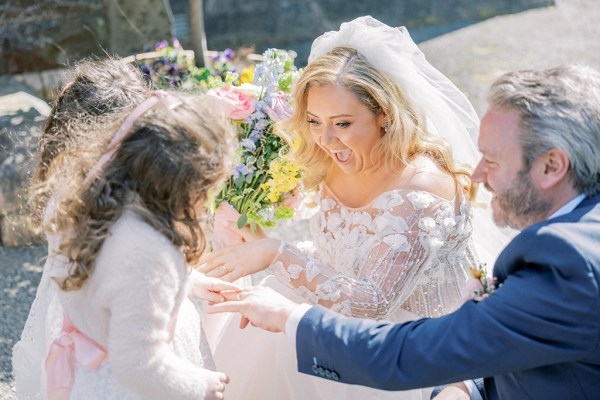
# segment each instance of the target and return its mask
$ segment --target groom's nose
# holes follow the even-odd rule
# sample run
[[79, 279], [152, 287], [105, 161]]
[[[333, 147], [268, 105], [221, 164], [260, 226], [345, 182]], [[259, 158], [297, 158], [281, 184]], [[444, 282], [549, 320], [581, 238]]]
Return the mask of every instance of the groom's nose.
[[480, 160], [473, 172], [471, 178], [472, 181], [478, 183], [485, 183], [486, 181], [485, 176], [484, 165], [483, 160]]

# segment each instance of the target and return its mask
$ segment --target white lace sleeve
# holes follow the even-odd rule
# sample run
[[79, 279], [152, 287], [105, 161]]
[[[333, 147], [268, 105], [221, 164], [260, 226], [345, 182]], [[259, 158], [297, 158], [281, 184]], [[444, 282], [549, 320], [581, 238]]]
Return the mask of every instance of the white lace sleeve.
[[[432, 284], [444, 287], [449, 280], [446, 268], [451, 268], [447, 262], [449, 253], [465, 253], [470, 233], [465, 230], [465, 218], [456, 216], [453, 203], [433, 196], [425, 192], [408, 192], [405, 197], [408, 201], [396, 201], [397, 205], [390, 208], [364, 210], [359, 213], [342, 209], [338, 214], [330, 209], [321, 217], [326, 219], [324, 235], [333, 243], [338, 243], [337, 249], [317, 249], [321, 251], [334, 251], [346, 253], [328, 257], [332, 260], [345, 260], [349, 264], [354, 263], [354, 270], [341, 273], [348, 265], [326, 265], [317, 258], [309, 256], [292, 246], [282, 242], [279, 253], [270, 268], [274, 274], [290, 282], [293, 287], [306, 287], [315, 302], [347, 315], [378, 319], [385, 318], [410, 298], [418, 287], [425, 288]], [[421, 310], [432, 310], [421, 314], [438, 315], [449, 311], [446, 298], [460, 299], [461, 285], [455, 283], [455, 290], [447, 297], [448, 287], [438, 289], [446, 294], [435, 299], [427, 295], [427, 288], [420, 291], [424, 302], [437, 303], [440, 307], [433, 307], [429, 304]], [[342, 246], [343, 240], [355, 243], [355, 249]], [[453, 299], [451, 309], [459, 305]], [[458, 280], [465, 279], [464, 274], [459, 274]]]

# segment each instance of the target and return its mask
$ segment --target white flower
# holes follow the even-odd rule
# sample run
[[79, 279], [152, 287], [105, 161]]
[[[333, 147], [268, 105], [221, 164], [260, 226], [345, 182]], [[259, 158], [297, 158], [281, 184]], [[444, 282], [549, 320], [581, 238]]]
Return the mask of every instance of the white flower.
[[421, 244], [426, 251], [431, 252], [435, 252], [442, 247], [444, 242], [438, 238], [434, 236], [421, 232], [418, 237]]
[[327, 281], [319, 285], [317, 285], [315, 293], [319, 299], [333, 301], [337, 301], [341, 296], [341, 294], [335, 283], [331, 281]]
[[434, 219], [429, 217], [419, 218], [418, 224], [419, 228], [424, 231], [428, 232], [432, 230], [436, 225], [436, 223]]
[[287, 270], [291, 278], [295, 280], [299, 278], [301, 273], [304, 271], [304, 268], [297, 264], [292, 264], [288, 266]]
[[420, 191], [408, 192], [406, 196], [411, 202], [415, 210], [418, 210], [429, 207], [433, 203], [435, 199], [432, 195], [426, 192]]
[[444, 218], [441, 225], [448, 231], [453, 229], [456, 225], [456, 221], [455, 218], [451, 217], [449, 218]]
[[371, 205], [374, 208], [385, 210], [389, 209], [396, 206], [402, 205], [404, 202], [404, 197], [400, 196], [395, 192], [386, 192], [374, 200]]
[[330, 214], [327, 219], [327, 229], [331, 232], [336, 232], [341, 226], [344, 222], [344, 221], [340, 215], [340, 214], [335, 213], [337, 214]]
[[310, 282], [321, 272], [318, 266], [318, 265], [313, 262], [308, 262], [306, 268], [307, 280]]
[[405, 218], [400, 216], [395, 216], [389, 213], [390, 212], [386, 212], [381, 215], [377, 216], [373, 221], [373, 229], [378, 235], [383, 236], [394, 233], [405, 232], [409, 230], [408, 224], [406, 222]]
[[388, 235], [383, 238], [383, 242], [390, 246], [394, 250], [400, 252], [406, 252], [410, 251], [411, 247], [408, 241], [406, 236], [401, 234], [394, 234], [392, 235]]

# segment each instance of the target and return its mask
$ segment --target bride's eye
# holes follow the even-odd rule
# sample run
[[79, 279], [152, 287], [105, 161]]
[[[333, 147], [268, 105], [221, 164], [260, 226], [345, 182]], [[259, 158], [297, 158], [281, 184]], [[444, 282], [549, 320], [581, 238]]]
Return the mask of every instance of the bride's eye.
[[340, 122], [336, 123], [336, 127], [337, 126], [341, 128], [345, 128], [351, 125], [351, 123], [349, 122], [342, 121], [344, 122]]
[[321, 124], [320, 121], [319, 121], [315, 119], [308, 119], [307, 122], [311, 125], [313, 125], [317, 126]]

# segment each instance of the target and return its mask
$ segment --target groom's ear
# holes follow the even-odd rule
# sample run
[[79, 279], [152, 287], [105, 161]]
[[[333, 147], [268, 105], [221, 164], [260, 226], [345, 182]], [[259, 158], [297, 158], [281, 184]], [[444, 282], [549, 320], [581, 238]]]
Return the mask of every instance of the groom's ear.
[[570, 163], [568, 154], [564, 151], [559, 149], [553, 148], [541, 156], [538, 160], [539, 164], [538, 165], [539, 169], [538, 174], [538, 182], [541, 189], [548, 190], [552, 188], [567, 177]]

